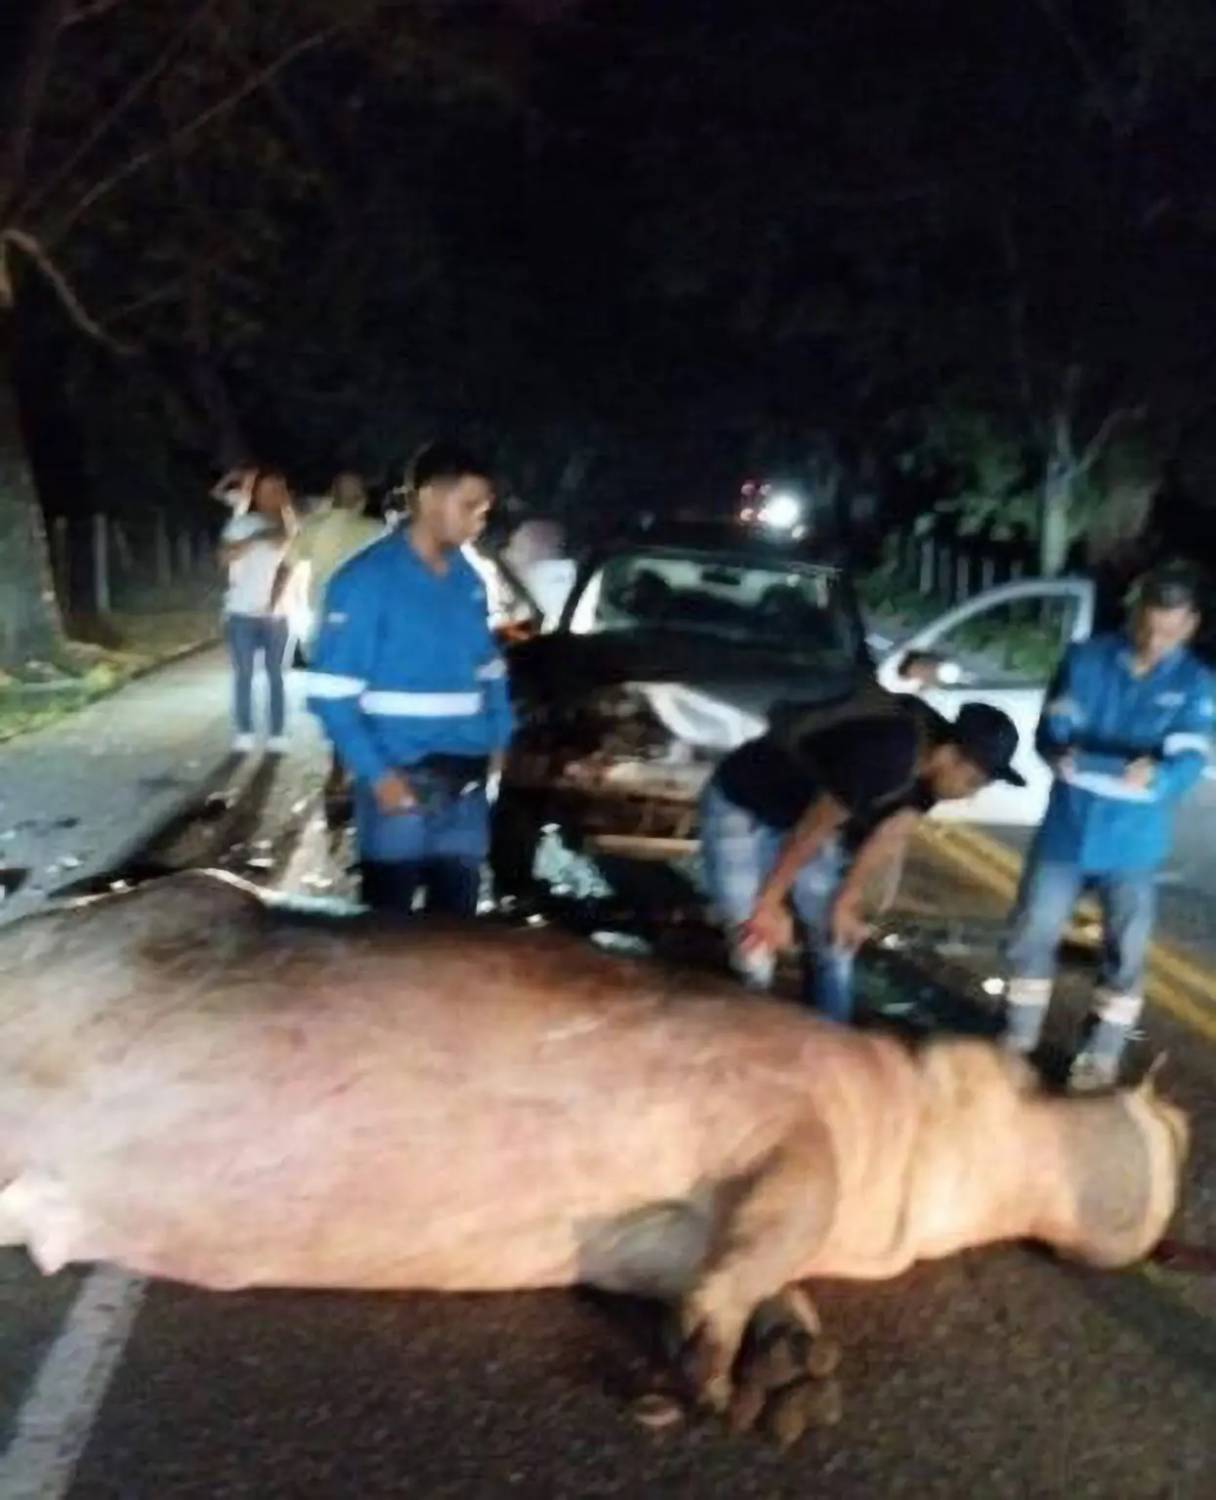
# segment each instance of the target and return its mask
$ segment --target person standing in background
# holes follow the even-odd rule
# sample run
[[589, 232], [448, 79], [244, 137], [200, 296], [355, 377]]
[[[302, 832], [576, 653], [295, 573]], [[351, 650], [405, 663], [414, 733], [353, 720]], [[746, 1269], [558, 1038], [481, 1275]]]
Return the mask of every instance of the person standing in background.
[[352, 472], [341, 472], [333, 481], [330, 504], [305, 517], [288, 542], [274, 579], [271, 597], [271, 609], [278, 610], [294, 569], [307, 566], [307, 597], [310, 625], [309, 637], [302, 642], [306, 654], [320, 622], [325, 592], [331, 577], [346, 560], [386, 533], [384, 522], [366, 515], [367, 493], [361, 476]]
[[[307, 623], [300, 646], [306, 663], [310, 659], [314, 637], [320, 625], [327, 588], [334, 573], [351, 557], [386, 533], [384, 522], [366, 515], [367, 493], [361, 475], [344, 471], [335, 476], [331, 490], [331, 503], [304, 518], [286, 548], [276, 572], [271, 595], [271, 609], [277, 613], [297, 568], [306, 568]], [[331, 745], [331, 759], [323, 790], [327, 818], [333, 826], [349, 816], [349, 803], [345, 790], [345, 775], [336, 747]]]
[[288, 621], [274, 612], [272, 597], [276, 573], [295, 525], [291, 496], [283, 473], [275, 470], [256, 470], [227, 475], [212, 493], [233, 506], [235, 513], [222, 528], [218, 559], [228, 574], [224, 606], [225, 630], [234, 672], [234, 752], [248, 754], [255, 746], [252, 702], [254, 667], [259, 653], [262, 657], [268, 686], [268, 750], [276, 754], [286, 751], [284, 665], [288, 641]]

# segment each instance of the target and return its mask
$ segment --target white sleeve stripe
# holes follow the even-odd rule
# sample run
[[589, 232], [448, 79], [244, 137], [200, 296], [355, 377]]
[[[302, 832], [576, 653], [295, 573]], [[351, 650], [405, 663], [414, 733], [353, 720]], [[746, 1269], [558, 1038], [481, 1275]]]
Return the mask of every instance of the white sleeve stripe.
[[375, 716], [417, 718], [458, 718], [474, 716], [482, 711], [483, 701], [481, 692], [463, 693], [388, 691], [366, 691], [359, 701], [364, 712]]
[[299, 674], [307, 696], [311, 698], [332, 700], [359, 696], [366, 687], [366, 680], [335, 674], [311, 671], [305, 671]]
[[1048, 716], [1068, 718], [1080, 722], [1084, 717], [1080, 706], [1073, 700], [1067, 697], [1060, 697], [1048, 703], [1046, 707], [1046, 712]]
[[477, 679], [481, 681], [491, 681], [505, 678], [507, 674], [506, 663], [500, 658], [496, 658], [478, 668], [476, 674]]
[[1212, 751], [1211, 737], [1207, 734], [1194, 732], [1178, 732], [1167, 735], [1163, 742], [1163, 752], [1167, 757], [1188, 753], [1199, 753], [1207, 759], [1211, 759]]

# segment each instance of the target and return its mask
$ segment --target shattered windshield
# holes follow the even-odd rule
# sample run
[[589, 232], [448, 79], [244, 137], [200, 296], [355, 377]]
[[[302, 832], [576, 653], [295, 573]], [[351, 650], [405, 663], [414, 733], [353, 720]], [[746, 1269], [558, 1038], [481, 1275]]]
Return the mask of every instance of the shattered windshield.
[[614, 555], [588, 581], [571, 619], [572, 632], [590, 634], [641, 630], [702, 636], [717, 642], [777, 655], [813, 658], [823, 668], [847, 670], [855, 663], [859, 645], [857, 619], [837, 568], [675, 549], [645, 549]]

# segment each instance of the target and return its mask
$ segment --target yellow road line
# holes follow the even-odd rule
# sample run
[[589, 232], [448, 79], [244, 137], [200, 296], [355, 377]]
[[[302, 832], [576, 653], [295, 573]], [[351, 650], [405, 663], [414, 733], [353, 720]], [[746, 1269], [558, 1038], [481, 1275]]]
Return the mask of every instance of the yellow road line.
[[[1191, 958], [1174, 945], [1158, 939], [1151, 947], [1152, 963], [1180, 983], [1197, 989], [1202, 997], [1210, 1002], [1216, 994], [1216, 972]], [[960, 846], [968, 847], [977, 859], [989, 861], [1010, 873], [1015, 880], [1020, 878], [1022, 860], [1016, 851], [973, 827], [950, 827], [949, 834]]]
[[[1216, 987], [1216, 975], [1158, 943], [1150, 949], [1148, 996], [1204, 1038], [1216, 1042], [1216, 1004], [1212, 1003]], [[932, 846], [990, 889], [1011, 900], [1016, 893], [1022, 862], [1016, 853], [977, 830], [931, 823], [923, 825]], [[1187, 992], [1196, 989], [1199, 998]]]

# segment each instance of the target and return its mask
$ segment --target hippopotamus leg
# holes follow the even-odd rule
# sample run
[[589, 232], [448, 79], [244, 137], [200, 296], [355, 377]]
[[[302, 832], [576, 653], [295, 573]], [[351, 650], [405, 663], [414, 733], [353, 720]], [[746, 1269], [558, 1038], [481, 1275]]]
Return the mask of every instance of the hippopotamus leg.
[[[699, 1279], [679, 1305], [679, 1321], [684, 1343], [681, 1359], [683, 1373], [699, 1402], [718, 1412], [727, 1412], [735, 1390], [736, 1368], [748, 1330], [761, 1312], [759, 1333], [764, 1343], [764, 1321], [772, 1317], [771, 1299], [781, 1297], [831, 1228], [836, 1209], [837, 1179], [827, 1132], [809, 1125], [757, 1167], [743, 1184], [731, 1184], [735, 1199], [715, 1226], [714, 1242]], [[807, 1334], [818, 1321], [805, 1296], [801, 1302], [785, 1299], [787, 1330]], [[792, 1329], [790, 1315], [800, 1328]]]

